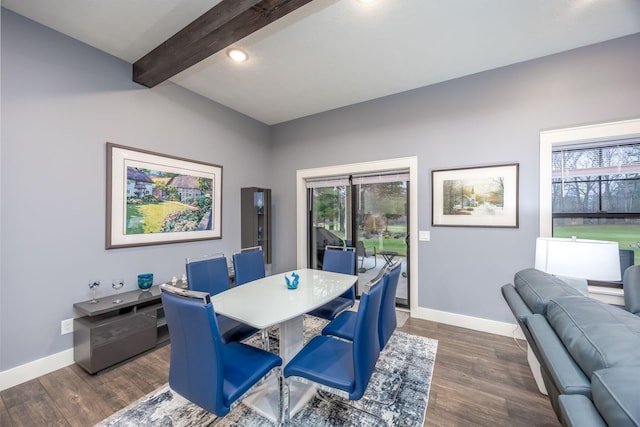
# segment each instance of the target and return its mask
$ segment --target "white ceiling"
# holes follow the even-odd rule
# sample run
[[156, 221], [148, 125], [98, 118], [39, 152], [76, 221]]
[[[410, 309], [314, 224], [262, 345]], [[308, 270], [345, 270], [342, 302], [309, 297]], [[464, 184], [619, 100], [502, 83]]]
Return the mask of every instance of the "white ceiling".
[[[640, 32], [640, 0], [378, 0], [365, 4], [355, 0], [315, 0], [235, 44], [250, 53], [249, 61], [239, 64], [231, 62], [221, 51], [172, 78], [172, 82], [267, 124], [274, 124], [464, 76]], [[212, 0], [2, 0], [2, 6], [129, 62], [134, 62], [220, 1]]]

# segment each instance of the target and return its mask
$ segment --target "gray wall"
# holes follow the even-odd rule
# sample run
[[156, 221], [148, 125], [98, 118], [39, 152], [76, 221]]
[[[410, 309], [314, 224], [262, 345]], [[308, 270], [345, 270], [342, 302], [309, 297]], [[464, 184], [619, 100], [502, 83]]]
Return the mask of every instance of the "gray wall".
[[[632, 36], [379, 99], [275, 126], [272, 131], [273, 155], [273, 200], [279, 211], [275, 226], [274, 253], [277, 260], [286, 264], [274, 264], [274, 268], [282, 270], [295, 267], [295, 235], [289, 231], [295, 222], [295, 169], [300, 169], [409, 156], [418, 156], [419, 177], [418, 224], [421, 230], [431, 230], [431, 242], [419, 242], [419, 307], [499, 321], [514, 322], [501, 296], [499, 287], [510, 281], [516, 271], [533, 265], [534, 243], [539, 231], [538, 201], [539, 177], [539, 131], [640, 116], [640, 33]], [[431, 227], [431, 170], [509, 162], [520, 163], [520, 225], [518, 229], [500, 229]]]
[[[240, 246], [240, 188], [244, 186], [270, 186], [270, 169], [264, 160], [269, 158], [269, 127], [171, 84], [165, 84], [150, 90], [131, 82], [131, 65], [2, 9], [2, 125], [1, 191], [0, 372], [72, 347], [72, 335], [60, 336], [60, 320], [74, 317], [72, 303], [90, 298], [87, 282], [94, 277], [103, 281], [98, 294], [103, 297], [114, 292], [110, 287], [112, 278], [125, 278], [125, 290], [134, 290], [137, 273], [154, 272], [157, 281], [183, 274], [185, 257], [221, 251], [229, 255]], [[105, 250], [106, 141], [223, 165], [222, 240], [121, 249]]]

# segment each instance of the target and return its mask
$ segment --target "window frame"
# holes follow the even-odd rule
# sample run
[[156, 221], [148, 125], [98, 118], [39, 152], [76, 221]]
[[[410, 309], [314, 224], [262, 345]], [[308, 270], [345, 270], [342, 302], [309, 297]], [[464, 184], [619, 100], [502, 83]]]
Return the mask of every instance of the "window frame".
[[[640, 164], [636, 162], [632, 164], [619, 165], [593, 166], [585, 168], [565, 168], [566, 163], [561, 166], [561, 170], [556, 170], [555, 176], [552, 176], [552, 195], [554, 185], [571, 186], [594, 183], [593, 194], [589, 196], [593, 202], [597, 202], [598, 210], [584, 211], [569, 211], [553, 212], [553, 199], [552, 203], [552, 219], [567, 218], [640, 218], [640, 210], [625, 212], [611, 208], [610, 204], [602, 201], [607, 199], [603, 194], [603, 184], [617, 186], [624, 182], [640, 182]], [[552, 156], [559, 153], [563, 154], [563, 163], [564, 163], [564, 153], [584, 152], [615, 148], [629, 148], [640, 149], [640, 139], [618, 139], [568, 147], [566, 150], [560, 146], [552, 146]], [[612, 176], [628, 175], [633, 174], [638, 175], [632, 178], [626, 177], [612, 178]], [[602, 162], [602, 153], [598, 157]], [[608, 208], [603, 208], [606, 204]]]
[[[640, 118], [625, 120], [593, 124], [560, 129], [546, 130], [540, 132], [540, 144], [539, 163], [540, 167], [539, 182], [539, 237], [552, 237], [552, 154], [553, 148], [570, 145], [640, 137]], [[589, 285], [589, 291], [590, 295], [608, 303], [624, 305], [623, 293], [622, 289], [594, 286]]]
[[[306, 180], [343, 175], [354, 175], [366, 173], [383, 173], [387, 171], [404, 170], [409, 169], [409, 197], [409, 217], [416, 219], [409, 222], [409, 244], [411, 248], [418, 248], [418, 194], [419, 190], [418, 173], [418, 156], [407, 157], [347, 164], [306, 169], [297, 169], [296, 174], [296, 234], [297, 268], [306, 268], [308, 264], [306, 250], [308, 243], [308, 221]], [[419, 281], [418, 250], [410, 250], [410, 282], [409, 297], [410, 314], [414, 315], [421, 308], [417, 305], [420, 298], [418, 285]]]
[[540, 208], [539, 223], [539, 237], [552, 237], [552, 152], [554, 147], [560, 147], [564, 145], [570, 145], [636, 137], [640, 137], [640, 118], [628, 120], [588, 125], [569, 128], [550, 130], [540, 132], [540, 195], [539, 204]]

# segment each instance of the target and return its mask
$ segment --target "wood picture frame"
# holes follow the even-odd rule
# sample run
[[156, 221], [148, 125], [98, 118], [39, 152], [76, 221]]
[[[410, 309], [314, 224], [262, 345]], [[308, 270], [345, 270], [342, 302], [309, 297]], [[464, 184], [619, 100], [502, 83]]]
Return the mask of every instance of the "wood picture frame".
[[107, 143], [106, 237], [106, 249], [186, 242], [221, 238], [222, 180], [222, 166], [110, 143]]
[[508, 164], [436, 170], [432, 170], [432, 226], [483, 227], [498, 227], [517, 228], [519, 224], [519, 182], [519, 163], [513, 163]]

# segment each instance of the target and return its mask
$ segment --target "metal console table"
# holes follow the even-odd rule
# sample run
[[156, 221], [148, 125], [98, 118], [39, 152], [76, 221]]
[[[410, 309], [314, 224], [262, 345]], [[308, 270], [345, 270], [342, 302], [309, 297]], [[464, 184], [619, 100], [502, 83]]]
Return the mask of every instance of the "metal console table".
[[93, 374], [153, 348], [169, 340], [168, 331], [161, 302], [159, 286], [155, 285], [147, 291], [137, 290], [118, 294], [119, 303], [114, 303], [115, 295], [102, 296], [97, 303], [92, 304], [86, 301], [73, 304], [75, 309], [84, 316], [74, 319], [74, 359], [76, 363], [88, 372]]

